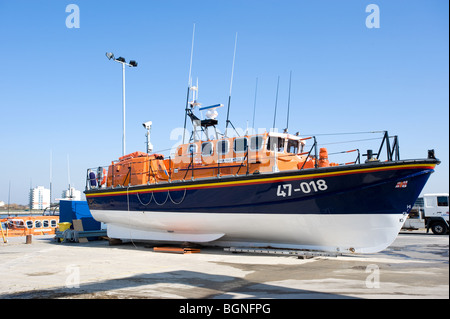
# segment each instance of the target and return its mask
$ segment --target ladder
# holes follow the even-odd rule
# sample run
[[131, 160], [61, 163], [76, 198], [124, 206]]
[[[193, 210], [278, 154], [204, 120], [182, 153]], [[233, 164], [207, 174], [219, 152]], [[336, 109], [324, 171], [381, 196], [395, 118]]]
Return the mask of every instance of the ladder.
[[334, 257], [341, 256], [343, 253], [334, 252], [318, 251], [289, 249], [266, 248], [240, 247], [228, 247], [223, 250], [235, 253], [257, 253], [262, 254], [281, 255], [296, 256], [300, 259], [305, 259], [317, 257]]

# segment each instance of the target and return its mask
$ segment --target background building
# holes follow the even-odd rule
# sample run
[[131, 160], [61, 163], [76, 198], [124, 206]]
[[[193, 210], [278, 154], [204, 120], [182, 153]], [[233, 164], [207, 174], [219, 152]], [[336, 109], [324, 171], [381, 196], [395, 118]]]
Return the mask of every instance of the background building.
[[41, 210], [46, 208], [50, 206], [50, 190], [43, 187], [43, 186], [39, 186], [30, 190], [30, 209], [39, 209]]
[[81, 199], [81, 191], [74, 189], [76, 188], [71, 187], [68, 189], [63, 191], [62, 194], [62, 198], [60, 199], [66, 199], [64, 200], [70, 199], [78, 201], [82, 200]]

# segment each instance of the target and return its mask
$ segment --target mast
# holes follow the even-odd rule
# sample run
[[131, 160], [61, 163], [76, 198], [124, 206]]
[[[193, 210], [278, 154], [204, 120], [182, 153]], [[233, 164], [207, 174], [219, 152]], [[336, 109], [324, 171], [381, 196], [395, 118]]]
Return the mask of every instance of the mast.
[[272, 127], [274, 131], [275, 128], [276, 117], [277, 109], [278, 94], [279, 88], [279, 84], [280, 76], [278, 76], [277, 87], [276, 94], [275, 109], [274, 114], [273, 125]]
[[253, 115], [253, 119], [252, 126], [254, 130], [255, 128], [255, 120], [256, 104], [257, 93], [258, 83], [258, 76], [256, 79], [255, 91], [254, 104]]
[[290, 108], [290, 103], [291, 87], [292, 71], [291, 69], [290, 73], [289, 84], [289, 89], [288, 102], [287, 119], [285, 133], [288, 133], [289, 122]]
[[[11, 185], [11, 180], [9, 180], [8, 196], [8, 217], [10, 217], [10, 201]], [[30, 210], [31, 212], [31, 209]]]
[[67, 167], [68, 177], [68, 181], [69, 187], [68, 185], [69, 194], [69, 198], [72, 199], [71, 180], [70, 182], [70, 169], [69, 158], [69, 154], [67, 154]]
[[49, 206], [51, 209], [51, 203], [52, 199], [51, 201], [52, 195], [52, 150], [50, 150], [50, 172], [49, 176], [50, 180], [50, 197]]
[[232, 85], [234, 72], [235, 58], [236, 53], [237, 37], [237, 33], [236, 31], [235, 42], [233, 58], [232, 68], [230, 84], [230, 89], [228, 103], [227, 116], [225, 133], [224, 136], [228, 136], [227, 135], [228, 124], [231, 124], [233, 126], [230, 121], [229, 119], [230, 105], [231, 101]]
[[186, 101], [185, 114], [184, 124], [183, 135], [183, 145], [185, 142], [185, 135], [187, 118], [189, 110], [188, 108], [189, 106], [189, 97], [192, 83], [192, 79], [191, 75], [192, 67], [193, 51], [194, 47], [195, 27], [195, 23], [194, 22], [193, 29], [192, 39], [191, 48], [190, 63], [188, 84]]

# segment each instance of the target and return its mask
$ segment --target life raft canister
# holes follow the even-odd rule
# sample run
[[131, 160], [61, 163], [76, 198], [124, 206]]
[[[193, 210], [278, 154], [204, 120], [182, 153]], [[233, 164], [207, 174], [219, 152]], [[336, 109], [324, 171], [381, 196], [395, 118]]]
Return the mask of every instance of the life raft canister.
[[89, 171], [88, 178], [90, 183], [90, 187], [94, 188], [97, 187], [97, 181], [96, 177], [95, 172], [94, 172], [90, 170]]
[[330, 165], [328, 158], [328, 152], [326, 148], [320, 148], [319, 156], [319, 160], [318, 165], [320, 167], [329, 167]]
[[97, 170], [97, 179], [99, 187], [106, 184], [107, 175], [106, 173], [106, 169], [101, 167], [100, 166]]

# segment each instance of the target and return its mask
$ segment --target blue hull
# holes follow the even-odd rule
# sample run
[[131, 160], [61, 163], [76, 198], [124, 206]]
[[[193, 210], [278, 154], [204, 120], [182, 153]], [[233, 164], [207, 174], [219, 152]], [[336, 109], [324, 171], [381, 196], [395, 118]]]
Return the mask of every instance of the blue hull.
[[151, 185], [131, 186], [127, 188], [101, 189], [85, 191], [90, 210], [158, 212], [208, 213], [259, 214], [393, 214], [409, 212], [427, 181], [436, 164], [436, 160], [416, 160], [414, 161], [382, 162], [357, 165], [350, 167], [334, 167], [258, 175], [254, 175]]

